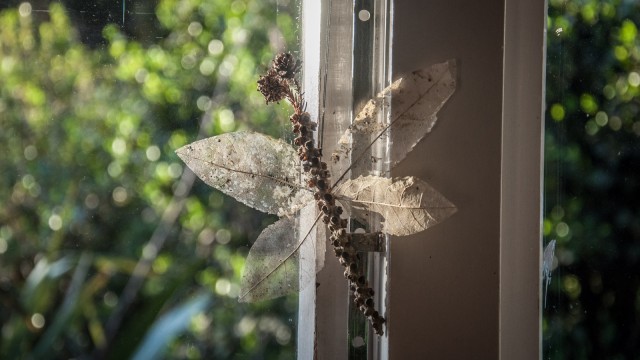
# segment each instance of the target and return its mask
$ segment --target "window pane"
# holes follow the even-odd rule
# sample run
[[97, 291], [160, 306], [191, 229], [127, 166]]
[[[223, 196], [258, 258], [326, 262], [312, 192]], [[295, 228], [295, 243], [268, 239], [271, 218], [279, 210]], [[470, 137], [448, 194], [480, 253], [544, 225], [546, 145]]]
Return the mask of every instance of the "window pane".
[[199, 138], [239, 130], [253, 130], [279, 137], [289, 132], [286, 107], [265, 106], [255, 82], [278, 50], [297, 51], [297, 1], [130, 0], [101, 2], [67, 1], [2, 2], [0, 16], [0, 255], [0, 327], [2, 331], [0, 358], [41, 357], [68, 358], [156, 358], [162, 354], [168, 358], [294, 358], [297, 297], [293, 296], [254, 304], [237, 303], [241, 272], [249, 246], [275, 217], [264, 215], [205, 185], [186, 170], [174, 150]]
[[[638, 118], [638, 98], [640, 86], [640, 43], [637, 30], [640, 23], [640, 5], [634, 2], [606, 1], [553, 1], [549, 2], [548, 24], [544, 218], [545, 252], [547, 275], [543, 281], [543, 350], [545, 359], [636, 359], [640, 351], [640, 211], [638, 199], [640, 180], [640, 122]], [[556, 244], [554, 255], [548, 243]]]

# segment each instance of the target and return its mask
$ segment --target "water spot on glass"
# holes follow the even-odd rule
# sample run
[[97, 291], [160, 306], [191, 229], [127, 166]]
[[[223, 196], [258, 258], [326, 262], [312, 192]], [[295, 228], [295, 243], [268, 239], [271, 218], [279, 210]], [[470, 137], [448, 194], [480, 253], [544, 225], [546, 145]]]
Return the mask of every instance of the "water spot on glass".
[[358, 18], [362, 21], [368, 21], [370, 18], [370, 12], [367, 10], [360, 10], [358, 13]]
[[563, 30], [563, 29], [564, 28], [560, 27], [556, 29], [555, 32], [556, 36], [560, 36], [562, 34]]
[[354, 337], [352, 341], [352, 347], [357, 348], [361, 347], [365, 345], [365, 341], [364, 340], [361, 336], [356, 336], [358, 337]]

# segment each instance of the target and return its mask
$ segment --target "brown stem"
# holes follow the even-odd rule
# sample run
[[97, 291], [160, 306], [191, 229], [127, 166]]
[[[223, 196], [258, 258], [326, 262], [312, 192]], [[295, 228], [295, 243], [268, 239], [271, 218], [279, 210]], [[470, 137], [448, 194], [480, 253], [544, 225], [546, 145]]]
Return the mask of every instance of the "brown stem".
[[335, 204], [335, 198], [332, 192], [330, 176], [326, 163], [322, 161], [322, 154], [321, 149], [317, 148], [313, 136], [317, 126], [315, 122], [311, 121], [310, 115], [306, 112], [304, 98], [297, 81], [294, 77], [298, 70], [300, 65], [290, 54], [278, 54], [273, 62], [272, 68], [258, 80], [258, 90], [264, 95], [267, 102], [276, 102], [284, 98], [292, 105], [294, 112], [290, 118], [293, 127], [293, 131], [297, 136], [294, 141], [298, 148], [298, 154], [303, 166], [303, 170], [309, 174], [308, 186], [315, 191], [314, 196], [323, 221], [328, 227], [332, 234], [330, 238], [335, 253], [344, 269], [344, 275], [349, 281], [354, 296], [353, 301], [362, 313], [369, 319], [376, 334], [382, 335], [385, 319], [375, 310], [373, 297], [374, 291], [369, 285], [361, 268], [362, 262], [352, 241], [352, 236], [346, 229], [348, 221], [341, 217], [343, 209]]

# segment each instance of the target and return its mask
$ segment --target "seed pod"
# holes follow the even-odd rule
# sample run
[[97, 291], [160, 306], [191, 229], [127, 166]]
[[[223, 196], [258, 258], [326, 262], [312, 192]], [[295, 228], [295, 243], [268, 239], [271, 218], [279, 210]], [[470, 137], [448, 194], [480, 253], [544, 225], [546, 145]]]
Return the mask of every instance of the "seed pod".
[[356, 292], [362, 296], [366, 294], [367, 290], [367, 288], [363, 287], [358, 287], [356, 291]]
[[366, 298], [365, 305], [368, 307], [373, 307], [374, 305], [374, 300], [372, 298], [368, 298], [367, 300]]
[[322, 204], [321, 209], [323, 213], [328, 215], [330, 212], [330, 208], [328, 206], [324, 205], [323, 206]]
[[341, 219], [341, 226], [342, 228], [346, 228], [348, 224], [348, 220], [346, 219]]
[[311, 140], [309, 140], [305, 142], [305, 145], [304, 143], [306, 149], [311, 150], [314, 146], [313, 141]]
[[326, 216], [323, 216], [323, 223], [328, 224], [330, 221], [330, 217], [328, 215], [324, 215]]
[[343, 259], [348, 260], [349, 260], [350, 256], [351, 255], [347, 252], [342, 252], [341, 256], [342, 256]]
[[305, 112], [299, 116], [298, 120], [301, 124], [306, 125], [310, 123], [310, 117], [309, 113]]
[[332, 203], [333, 199], [333, 195], [329, 193], [325, 193], [324, 196], [324, 200], [328, 203]]
[[337, 206], [336, 208], [335, 206], [335, 211], [337, 215], [341, 215], [343, 212], [343, 210], [341, 206]]
[[325, 190], [326, 188], [326, 181], [322, 179], [320, 179], [316, 182], [316, 186], [321, 190]]
[[364, 276], [360, 276], [357, 280], [357, 283], [360, 285], [364, 285], [366, 280]]
[[354, 274], [347, 268], [346, 270], [345, 268], [344, 274], [345, 278], [349, 279], [350, 281], [358, 275]]
[[365, 307], [365, 310], [363, 312], [364, 315], [368, 317], [372, 315], [373, 315], [375, 310], [374, 310], [370, 307]]
[[334, 248], [334, 252], [337, 257], [338, 255], [338, 257], [342, 255], [343, 252], [342, 249], [338, 248]]
[[358, 268], [358, 266], [356, 262], [352, 262], [349, 267], [352, 272], [356, 272]]
[[294, 144], [298, 146], [302, 144], [303, 138], [304, 137], [299, 136], [294, 139]]
[[300, 131], [300, 124], [297, 124], [297, 123], [293, 125], [293, 133], [299, 133]]

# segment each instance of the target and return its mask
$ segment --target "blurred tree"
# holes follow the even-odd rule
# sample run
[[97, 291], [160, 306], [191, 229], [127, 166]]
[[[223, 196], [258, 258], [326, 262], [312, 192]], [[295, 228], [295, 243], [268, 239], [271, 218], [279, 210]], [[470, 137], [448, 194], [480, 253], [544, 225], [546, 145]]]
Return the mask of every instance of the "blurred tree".
[[640, 227], [640, 204], [637, 199], [640, 186], [640, 96], [640, 40], [637, 29], [640, 19], [640, 5], [636, 2], [612, 0], [551, 0], [549, 5], [547, 63], [547, 99], [545, 171], [545, 206], [544, 233], [547, 241], [557, 239], [556, 257], [558, 262], [549, 291], [543, 326], [545, 359], [638, 359], [640, 352]]
[[[274, 2], [183, 0], [162, 0], [153, 11], [148, 5], [154, 2], [136, 2], [134, 9], [125, 13], [125, 24], [103, 26], [107, 22], [119, 22], [106, 1], [92, 3], [93, 9], [81, 1], [69, 1], [72, 16], [57, 2], [46, 8], [37, 2], [16, 4], [0, 13], [0, 188], [0, 329], [0, 358], [54, 358], [87, 357], [125, 358], [163, 354], [170, 358], [293, 358], [297, 299], [292, 297], [251, 305], [236, 303], [239, 278], [249, 243], [270, 220], [199, 182], [192, 183], [173, 151], [200, 136], [248, 128], [278, 136], [287, 118], [285, 109], [266, 107], [254, 84], [259, 72], [285, 44], [294, 44], [296, 5]], [[138, 276], [141, 287], [132, 286]], [[135, 16], [144, 18], [143, 26]]]

